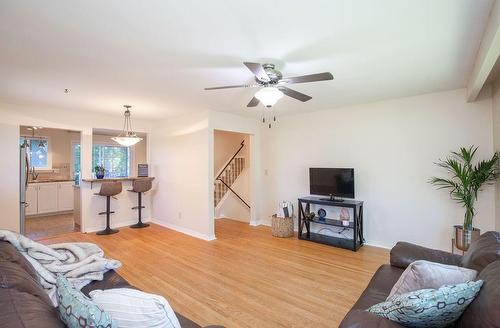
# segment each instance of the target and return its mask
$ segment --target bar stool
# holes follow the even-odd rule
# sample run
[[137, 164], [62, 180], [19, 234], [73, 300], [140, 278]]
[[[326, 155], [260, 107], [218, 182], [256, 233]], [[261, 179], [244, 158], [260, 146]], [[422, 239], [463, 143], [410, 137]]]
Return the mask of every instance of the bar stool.
[[120, 230], [110, 228], [110, 214], [116, 213], [110, 210], [110, 198], [119, 194], [122, 192], [122, 183], [118, 181], [119, 182], [103, 182], [100, 189], [99, 193], [94, 194], [97, 195], [106, 197], [106, 212], [100, 212], [99, 215], [103, 215], [106, 214], [106, 229], [98, 232], [97, 231], [97, 235], [107, 235], [116, 233]]
[[132, 228], [142, 228], [147, 227], [150, 225], [142, 222], [142, 209], [146, 207], [142, 205], [142, 193], [149, 191], [152, 187], [152, 180], [150, 179], [136, 179], [138, 180], [133, 180], [132, 187], [133, 185], [133, 189], [127, 191], [138, 193], [138, 206], [134, 207], [131, 208], [133, 209], [137, 209], [138, 211], [138, 223], [135, 224], [130, 226]]

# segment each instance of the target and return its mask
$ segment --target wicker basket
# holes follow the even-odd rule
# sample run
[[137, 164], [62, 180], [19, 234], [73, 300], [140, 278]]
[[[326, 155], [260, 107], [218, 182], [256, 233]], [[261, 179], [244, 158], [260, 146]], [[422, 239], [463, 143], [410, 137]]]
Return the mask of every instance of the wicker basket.
[[293, 219], [291, 218], [278, 217], [275, 215], [273, 215], [272, 220], [272, 235], [276, 237], [280, 237], [283, 238], [288, 237], [292, 237], [294, 233], [293, 228]]

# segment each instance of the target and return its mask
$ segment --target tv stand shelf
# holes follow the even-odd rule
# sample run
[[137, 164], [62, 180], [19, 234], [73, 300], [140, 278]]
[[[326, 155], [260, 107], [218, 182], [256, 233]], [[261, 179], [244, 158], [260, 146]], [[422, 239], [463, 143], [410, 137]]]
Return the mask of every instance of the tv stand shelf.
[[[298, 199], [298, 225], [299, 231], [298, 235], [299, 239], [316, 242], [357, 251], [364, 244], [363, 229], [363, 201], [345, 199], [341, 200], [330, 200], [318, 197], [306, 196]], [[353, 208], [354, 217], [348, 226], [344, 226], [340, 220], [328, 218], [320, 219], [316, 217], [311, 220], [306, 219], [307, 215], [310, 211], [310, 204], [349, 208]], [[347, 230], [353, 230], [353, 238], [351, 239], [327, 235], [311, 232], [311, 223], [338, 227]]]

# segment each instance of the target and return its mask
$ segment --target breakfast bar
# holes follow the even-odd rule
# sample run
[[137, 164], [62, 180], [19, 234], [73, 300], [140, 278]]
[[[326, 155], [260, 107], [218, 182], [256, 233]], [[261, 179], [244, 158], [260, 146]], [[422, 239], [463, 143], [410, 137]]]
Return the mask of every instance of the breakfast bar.
[[[110, 222], [112, 229], [132, 225], [137, 223], [140, 215], [145, 222], [151, 221], [151, 191], [144, 192], [141, 196], [141, 213], [138, 213], [138, 195], [134, 190], [134, 182], [141, 181], [152, 182], [156, 177], [143, 177], [132, 176], [128, 177], [107, 177], [99, 179], [93, 177], [89, 178], [82, 178], [80, 184], [82, 192], [82, 200], [83, 232], [93, 232], [100, 231], [106, 227], [106, 218], [99, 214], [107, 211], [111, 211]], [[100, 189], [103, 184], [115, 183], [113, 182], [119, 182], [123, 184], [120, 192], [111, 196], [109, 210], [107, 207], [107, 202], [106, 197], [101, 197], [105, 194], [100, 195]]]
[[96, 178], [82, 179], [83, 182], [89, 182], [91, 186], [91, 190], [93, 187], [93, 183], [100, 182], [98, 183], [107, 182], [127, 181], [142, 180], [152, 180], [155, 178], [153, 177], [118, 177], [116, 178], [104, 178], [100, 179]]

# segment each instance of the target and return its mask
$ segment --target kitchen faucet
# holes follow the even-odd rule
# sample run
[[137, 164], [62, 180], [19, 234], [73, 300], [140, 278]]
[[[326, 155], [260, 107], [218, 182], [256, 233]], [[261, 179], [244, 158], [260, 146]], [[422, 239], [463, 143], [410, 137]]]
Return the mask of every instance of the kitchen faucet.
[[33, 181], [36, 180], [37, 180], [37, 179], [39, 175], [40, 174], [35, 171], [35, 167], [32, 167], [31, 170], [31, 176]]

